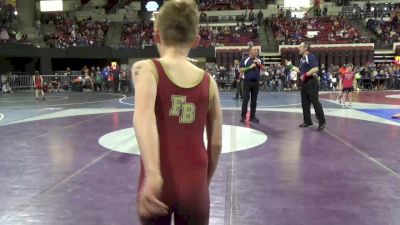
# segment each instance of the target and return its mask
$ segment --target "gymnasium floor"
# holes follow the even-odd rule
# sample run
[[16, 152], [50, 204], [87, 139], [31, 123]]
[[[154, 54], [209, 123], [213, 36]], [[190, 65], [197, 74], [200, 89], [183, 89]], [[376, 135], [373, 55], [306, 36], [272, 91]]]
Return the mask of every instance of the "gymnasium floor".
[[[333, 101], [335, 94], [322, 92], [321, 96], [327, 118], [327, 129], [323, 132], [317, 132], [316, 127], [303, 129], [297, 127], [302, 121], [299, 93], [261, 93], [259, 97], [259, 124], [240, 124], [240, 104], [232, 100], [233, 93], [222, 93], [224, 123], [224, 148], [219, 167], [211, 187], [211, 225], [400, 225], [400, 120], [390, 119], [391, 115], [400, 112], [400, 92], [363, 92], [357, 95], [352, 109], [343, 109]], [[99, 94], [69, 93], [49, 94], [45, 102], [34, 102], [33, 93], [20, 92], [0, 97], [0, 225], [47, 224], [52, 225], [139, 225], [135, 211], [135, 195], [137, 186], [138, 168], [137, 144], [133, 137], [132, 123], [133, 97], [117, 94]]]

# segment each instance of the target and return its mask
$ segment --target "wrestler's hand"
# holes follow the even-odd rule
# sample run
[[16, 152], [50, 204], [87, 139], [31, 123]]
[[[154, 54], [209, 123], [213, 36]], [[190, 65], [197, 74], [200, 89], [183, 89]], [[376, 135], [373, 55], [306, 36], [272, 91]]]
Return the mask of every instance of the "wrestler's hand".
[[302, 82], [304, 82], [306, 78], [306, 75], [304, 73], [300, 78]]
[[164, 203], [160, 201], [163, 183], [162, 176], [150, 176], [146, 178], [138, 196], [138, 210], [139, 216], [146, 218], [155, 217], [165, 215], [167, 215], [169, 210], [168, 206]]

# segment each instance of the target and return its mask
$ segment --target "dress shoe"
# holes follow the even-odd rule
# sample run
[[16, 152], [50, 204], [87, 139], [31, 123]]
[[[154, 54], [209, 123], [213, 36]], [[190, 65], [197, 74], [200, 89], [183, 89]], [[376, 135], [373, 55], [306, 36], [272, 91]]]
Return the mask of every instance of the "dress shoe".
[[259, 123], [260, 121], [260, 120], [256, 118], [253, 118], [249, 120], [254, 123]]
[[325, 130], [323, 129], [326, 127], [326, 123], [321, 123], [320, 125], [319, 123], [318, 130], [319, 131]]
[[312, 126], [313, 124], [304, 123], [298, 126], [301, 128], [304, 128]]

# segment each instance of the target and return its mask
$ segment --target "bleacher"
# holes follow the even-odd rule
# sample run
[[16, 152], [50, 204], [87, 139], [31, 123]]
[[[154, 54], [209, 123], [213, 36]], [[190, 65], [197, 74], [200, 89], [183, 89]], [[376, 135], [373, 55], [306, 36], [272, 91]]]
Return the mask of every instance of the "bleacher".
[[200, 45], [201, 47], [220, 46], [233, 46], [237, 45], [239, 46], [252, 44], [250, 45], [259, 45], [260, 42], [259, 37], [259, 29], [256, 24], [245, 25], [244, 23], [240, 24], [239, 23], [235, 26], [201, 26], [200, 29], [201, 42]]
[[380, 47], [391, 47], [394, 42], [398, 42], [400, 37], [400, 30], [398, 14], [399, 16], [399, 10], [398, 12], [396, 8], [396, 11], [391, 11], [390, 13], [390, 17], [372, 18], [367, 19], [367, 23], [366, 25], [369, 30], [375, 35], [375, 43]]
[[338, 44], [361, 43], [366, 43], [369, 41], [365, 38], [360, 36], [360, 34], [358, 30], [350, 25], [347, 21], [334, 17], [325, 17], [321, 18], [311, 18], [299, 19], [293, 18], [289, 19], [285, 18], [279, 18], [272, 21], [272, 28], [277, 42], [282, 45], [297, 45], [304, 41], [308, 41], [315, 44]]
[[62, 48], [66, 48], [70, 46], [103, 46], [105, 37], [109, 27], [107, 21], [99, 22], [101, 21], [94, 21], [89, 18], [78, 21], [73, 19], [65, 19], [61, 17], [57, 17], [55, 22], [57, 30], [55, 34], [46, 34], [45, 40], [50, 47]]
[[147, 23], [143, 22], [127, 22], [123, 24], [123, 26], [121, 38], [121, 43], [120, 47], [123, 48], [134, 48], [138, 49], [142, 48], [146, 46], [153, 46], [154, 44], [152, 37], [153, 33], [153, 23], [151, 22]]
[[236, 10], [253, 9], [254, 5], [252, 0], [234, 0], [230, 1], [226, 0], [200, 0], [199, 3], [199, 10], [201, 11], [205, 11], [226, 10]]
[[217, 49], [216, 52], [216, 64], [223, 67], [228, 68], [234, 64], [234, 60], [241, 60], [244, 54], [246, 54], [248, 50], [248, 48], [237, 48], [231, 47], [233, 48], [225, 49]]
[[18, 29], [18, 27], [13, 25], [16, 19], [16, 8], [11, 4], [10, 4], [6, 1], [0, 1], [0, 43], [5, 44], [31, 44], [28, 40], [28, 36], [26, 33], [22, 33], [20, 29]]

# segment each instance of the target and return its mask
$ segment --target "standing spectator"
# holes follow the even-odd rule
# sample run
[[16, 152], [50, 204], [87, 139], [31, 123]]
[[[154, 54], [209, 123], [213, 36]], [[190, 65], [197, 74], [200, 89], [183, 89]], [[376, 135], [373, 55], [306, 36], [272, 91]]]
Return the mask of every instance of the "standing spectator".
[[371, 12], [371, 5], [369, 1], [366, 3], [366, 12], [369, 13]]
[[111, 72], [113, 76], [112, 84], [113, 88], [113, 91], [114, 93], [118, 93], [119, 89], [119, 79], [121, 72], [121, 71], [118, 65], [114, 65], [113, 67], [112, 65]]
[[111, 88], [113, 91], [114, 87], [114, 75], [111, 69], [110, 71], [109, 69], [108, 74], [108, 83], [107, 81], [108, 85], [107, 84], [108, 88], [107, 90], [110, 91]]
[[106, 90], [108, 91], [110, 87], [110, 85], [108, 80], [109, 72], [109, 68], [110, 70], [109, 66], [105, 66], [107, 67], [104, 67], [101, 73], [103, 80], [104, 89], [102, 90]]
[[328, 12], [328, 10], [326, 6], [324, 6], [323, 12], [323, 16], [326, 17]]
[[126, 15], [124, 14], [123, 18], [123, 22], [124, 24], [128, 22], [128, 19]]
[[102, 87], [103, 79], [100, 71], [98, 71], [100, 70], [96, 71], [96, 73], [94, 81], [94, 90], [95, 92], [102, 91]]
[[285, 70], [280, 64], [278, 65], [279, 69], [279, 76], [281, 83], [280, 90], [283, 90], [287, 85], [287, 81], [288, 81], [287, 77], [287, 73], [285, 73]]
[[129, 93], [131, 90], [129, 83], [128, 74], [128, 70], [125, 70], [124, 72], [123, 70], [120, 76], [120, 84], [121, 88], [119, 88], [125, 92], [127, 91], [126, 89], [128, 88]]
[[262, 21], [264, 17], [262, 10], [260, 9], [257, 15], [257, 22], [258, 26], [261, 26], [262, 22]]
[[255, 15], [253, 11], [252, 10], [251, 8], [249, 15], [249, 21], [252, 21], [250, 22], [254, 21], [255, 17]]
[[321, 17], [321, 9], [318, 5], [318, 7], [316, 7], [314, 13], [317, 18], [320, 17]]
[[321, 89], [325, 91], [329, 90], [330, 84], [330, 80], [328, 72], [326, 70], [322, 70], [321, 79]]
[[388, 66], [388, 78], [386, 82], [386, 89], [389, 90], [394, 88], [395, 78], [394, 79], [395, 71], [395, 67], [393, 66]]
[[88, 67], [86, 66], [88, 65], [84, 65], [83, 69], [82, 67], [81, 75], [88, 76], [89, 76], [89, 71], [90, 71]]
[[200, 22], [203, 23], [207, 22], [207, 16], [204, 12], [203, 10], [200, 15]]
[[291, 18], [291, 13], [290, 9], [287, 9], [286, 12], [286, 18], [289, 19]]
[[41, 23], [40, 19], [39, 21], [38, 19], [35, 23], [38, 33], [39, 36], [42, 36], [43, 34], [43, 29]]
[[97, 80], [99, 76], [100, 82], [99, 81], [100, 86], [100, 92], [103, 88], [103, 80], [101, 71], [100, 67], [96, 67], [96, 77], [95, 75], [96, 79], [94, 80]]
[[393, 30], [396, 31], [398, 26], [398, 15], [399, 14], [395, 13], [392, 19], [391, 24]]
[[95, 80], [96, 76], [96, 68], [93, 66], [92, 66], [89, 73], [92, 80]]
[[243, 76], [241, 72], [240, 73], [239, 62], [238, 60], [234, 60], [234, 72], [235, 76], [234, 77], [234, 81], [236, 85], [236, 94], [234, 98], [234, 100], [238, 100], [240, 95], [240, 99], [243, 99]]

